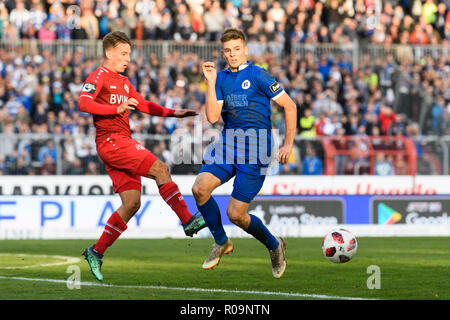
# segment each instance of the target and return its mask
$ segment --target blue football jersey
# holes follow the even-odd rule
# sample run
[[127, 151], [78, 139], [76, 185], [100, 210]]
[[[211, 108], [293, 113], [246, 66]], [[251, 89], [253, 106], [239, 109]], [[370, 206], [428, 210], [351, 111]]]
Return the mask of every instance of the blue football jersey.
[[245, 163], [256, 164], [260, 166], [267, 166], [270, 162], [272, 138], [271, 133], [272, 128], [271, 117], [271, 99], [276, 99], [285, 92], [278, 82], [264, 69], [248, 62], [239, 67], [239, 71], [231, 72], [229, 68], [218, 72], [215, 89], [218, 102], [223, 104], [221, 115], [224, 123], [220, 142], [225, 147], [221, 151], [216, 144], [212, 152], [216, 163], [222, 160], [226, 163], [240, 164]]

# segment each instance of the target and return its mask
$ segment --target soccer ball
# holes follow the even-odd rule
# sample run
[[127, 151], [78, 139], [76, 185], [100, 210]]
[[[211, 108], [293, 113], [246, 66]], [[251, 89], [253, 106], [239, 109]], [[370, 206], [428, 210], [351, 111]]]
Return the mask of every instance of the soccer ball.
[[357, 248], [357, 243], [356, 239], [351, 232], [345, 229], [341, 228], [335, 228], [327, 233], [323, 239], [322, 245], [322, 249], [324, 254], [326, 258], [332, 262], [337, 263], [344, 263], [349, 261], [356, 254]]

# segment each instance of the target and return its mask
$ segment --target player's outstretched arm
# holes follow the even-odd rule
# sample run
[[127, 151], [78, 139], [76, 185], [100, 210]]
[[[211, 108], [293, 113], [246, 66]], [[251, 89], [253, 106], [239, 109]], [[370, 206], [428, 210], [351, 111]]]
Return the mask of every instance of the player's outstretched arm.
[[163, 117], [171, 117], [182, 118], [186, 117], [195, 116], [199, 114], [194, 110], [188, 109], [177, 110], [166, 108], [155, 103], [151, 101], [145, 100], [134, 88], [129, 82], [128, 85], [130, 88], [130, 96], [133, 97], [129, 99], [129, 101], [132, 99], [136, 101], [135, 105], [139, 111], [152, 115]]
[[184, 109], [178, 110], [166, 108], [150, 101], [142, 99], [136, 106], [140, 111], [151, 115], [163, 117], [171, 117], [182, 118], [199, 115], [197, 111], [190, 109]]
[[216, 91], [215, 87], [216, 85], [217, 73], [214, 62], [205, 62], [202, 66], [202, 70], [204, 75], [207, 86], [206, 97], [206, 106], [205, 108], [207, 120], [212, 124], [216, 123], [220, 119], [222, 107], [223, 103], [219, 103], [217, 99]]
[[172, 117], [175, 111], [176, 110], [163, 107], [156, 103], [144, 99], [141, 94], [138, 93], [129, 81], [127, 81], [127, 84], [130, 89], [129, 95], [130, 99], [134, 99], [137, 101], [136, 108], [140, 111], [151, 115], [163, 117]]
[[292, 151], [294, 139], [296, 134], [296, 130], [297, 108], [295, 102], [291, 99], [287, 93], [284, 93], [274, 101], [279, 105], [284, 108], [285, 116], [285, 124], [286, 130], [284, 143], [282, 147], [278, 151], [277, 156], [277, 160], [282, 164], [286, 163]]
[[179, 118], [183, 118], [193, 116], [197, 116], [198, 114], [198, 112], [194, 110], [190, 109], [182, 109], [180, 110], [175, 110], [174, 114], [173, 112], [173, 117]]

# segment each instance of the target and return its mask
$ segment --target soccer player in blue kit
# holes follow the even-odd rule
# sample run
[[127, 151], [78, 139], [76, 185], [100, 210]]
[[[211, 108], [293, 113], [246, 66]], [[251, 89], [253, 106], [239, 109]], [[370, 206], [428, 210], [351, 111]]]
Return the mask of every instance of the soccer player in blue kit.
[[285, 164], [291, 152], [296, 131], [296, 105], [276, 80], [264, 69], [254, 65], [247, 59], [249, 49], [246, 45], [245, 36], [239, 29], [231, 28], [225, 30], [221, 38], [223, 54], [229, 67], [217, 73], [214, 62], [205, 62], [202, 67], [207, 86], [206, 97], [206, 115], [209, 122], [214, 124], [222, 117], [224, 124], [220, 141], [212, 144], [204, 157], [204, 164], [192, 188], [197, 206], [212, 234], [215, 241], [211, 254], [204, 262], [202, 268], [208, 270], [218, 265], [222, 256], [233, 251], [233, 244], [227, 236], [222, 224], [219, 207], [211, 194], [218, 187], [235, 177], [233, 189], [227, 209], [227, 214], [231, 222], [238, 226], [261, 242], [268, 249], [272, 265], [272, 273], [275, 278], [281, 278], [286, 268], [286, 242], [281, 238], [272, 234], [258, 217], [247, 213], [249, 204], [261, 189], [265, 179], [265, 170], [269, 165], [272, 140], [271, 133], [271, 99], [284, 109], [286, 130], [284, 143], [279, 149], [276, 155], [278, 162]]

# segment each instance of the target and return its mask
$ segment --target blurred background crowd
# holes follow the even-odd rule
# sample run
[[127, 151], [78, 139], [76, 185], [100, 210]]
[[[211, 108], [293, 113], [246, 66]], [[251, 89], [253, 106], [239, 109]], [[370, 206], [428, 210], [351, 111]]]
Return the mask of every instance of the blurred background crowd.
[[[3, 1], [0, 5], [0, 41], [9, 42], [20, 39], [100, 39], [111, 30], [123, 30], [136, 40], [154, 39], [188, 41], [216, 41], [224, 27], [234, 26], [243, 28], [251, 41], [282, 41], [286, 46], [295, 41], [308, 43], [354, 41], [430, 44], [448, 45], [450, 34], [449, 1], [337, 1], [261, 1], [239, 0], [222, 2], [206, 0], [167, 1], [141, 0], [83, 1], [32, 0], [28, 1]], [[299, 136], [288, 164], [272, 168], [274, 174], [324, 174], [324, 154], [318, 137], [352, 136], [369, 137], [418, 137], [450, 135], [450, 55], [425, 55], [419, 59], [401, 59], [391, 53], [375, 59], [363, 55], [356, 69], [345, 56], [307, 52], [303, 55], [287, 54], [279, 60], [272, 51], [254, 55], [250, 49], [252, 61], [272, 74], [297, 104], [298, 112], [297, 127]], [[58, 165], [63, 174], [106, 174], [104, 167], [96, 154], [92, 116], [78, 111], [78, 97], [85, 78], [102, 63], [102, 59], [90, 59], [80, 49], [57, 58], [49, 49], [25, 52], [21, 49], [11, 50], [0, 49], [0, 174], [56, 174]], [[170, 165], [174, 174], [197, 174], [202, 155], [194, 152], [191, 159], [195, 164], [175, 165], [173, 154], [180, 145], [171, 144], [170, 135], [193, 136], [199, 125], [202, 135], [212, 128], [204, 116], [205, 90], [201, 69], [202, 59], [196, 54], [171, 51], [161, 60], [154, 54], [147, 56], [136, 53], [125, 74], [144, 97], [169, 108], [188, 108], [197, 110], [201, 115], [190, 119], [159, 118], [136, 112], [130, 114], [131, 131], [147, 147], [159, 158]], [[378, 156], [375, 174], [406, 174], [404, 157]], [[418, 174], [440, 174], [442, 164], [418, 142], [417, 151], [423, 161], [419, 163]], [[284, 112], [273, 102], [272, 107], [272, 126], [284, 134]], [[355, 174], [354, 168], [344, 165], [337, 168], [337, 174]], [[220, 69], [226, 66], [219, 53], [215, 52], [213, 56]], [[146, 134], [161, 135], [161, 138], [146, 139]], [[205, 146], [209, 141], [189, 141]], [[374, 21], [375, 12], [380, 12], [378, 23]], [[80, 28], [68, 28], [72, 23]]]
[[431, 44], [447, 43], [450, 39], [450, 26], [449, 1], [421, 0], [272, 0], [265, 1], [247, 0], [103, 0], [96, 1], [86, 0], [6, 0], [0, 3], [0, 38], [10, 41], [26, 38], [40, 39], [44, 41], [55, 39], [100, 39], [111, 30], [122, 30], [132, 38], [138, 40], [153, 39], [187, 41], [214, 41], [218, 39], [222, 30], [227, 27], [237, 27], [243, 29], [250, 39], [255, 39], [263, 42], [273, 40], [284, 43], [288, 47], [291, 42], [318, 43], [338, 43], [358, 39], [378, 43]]

